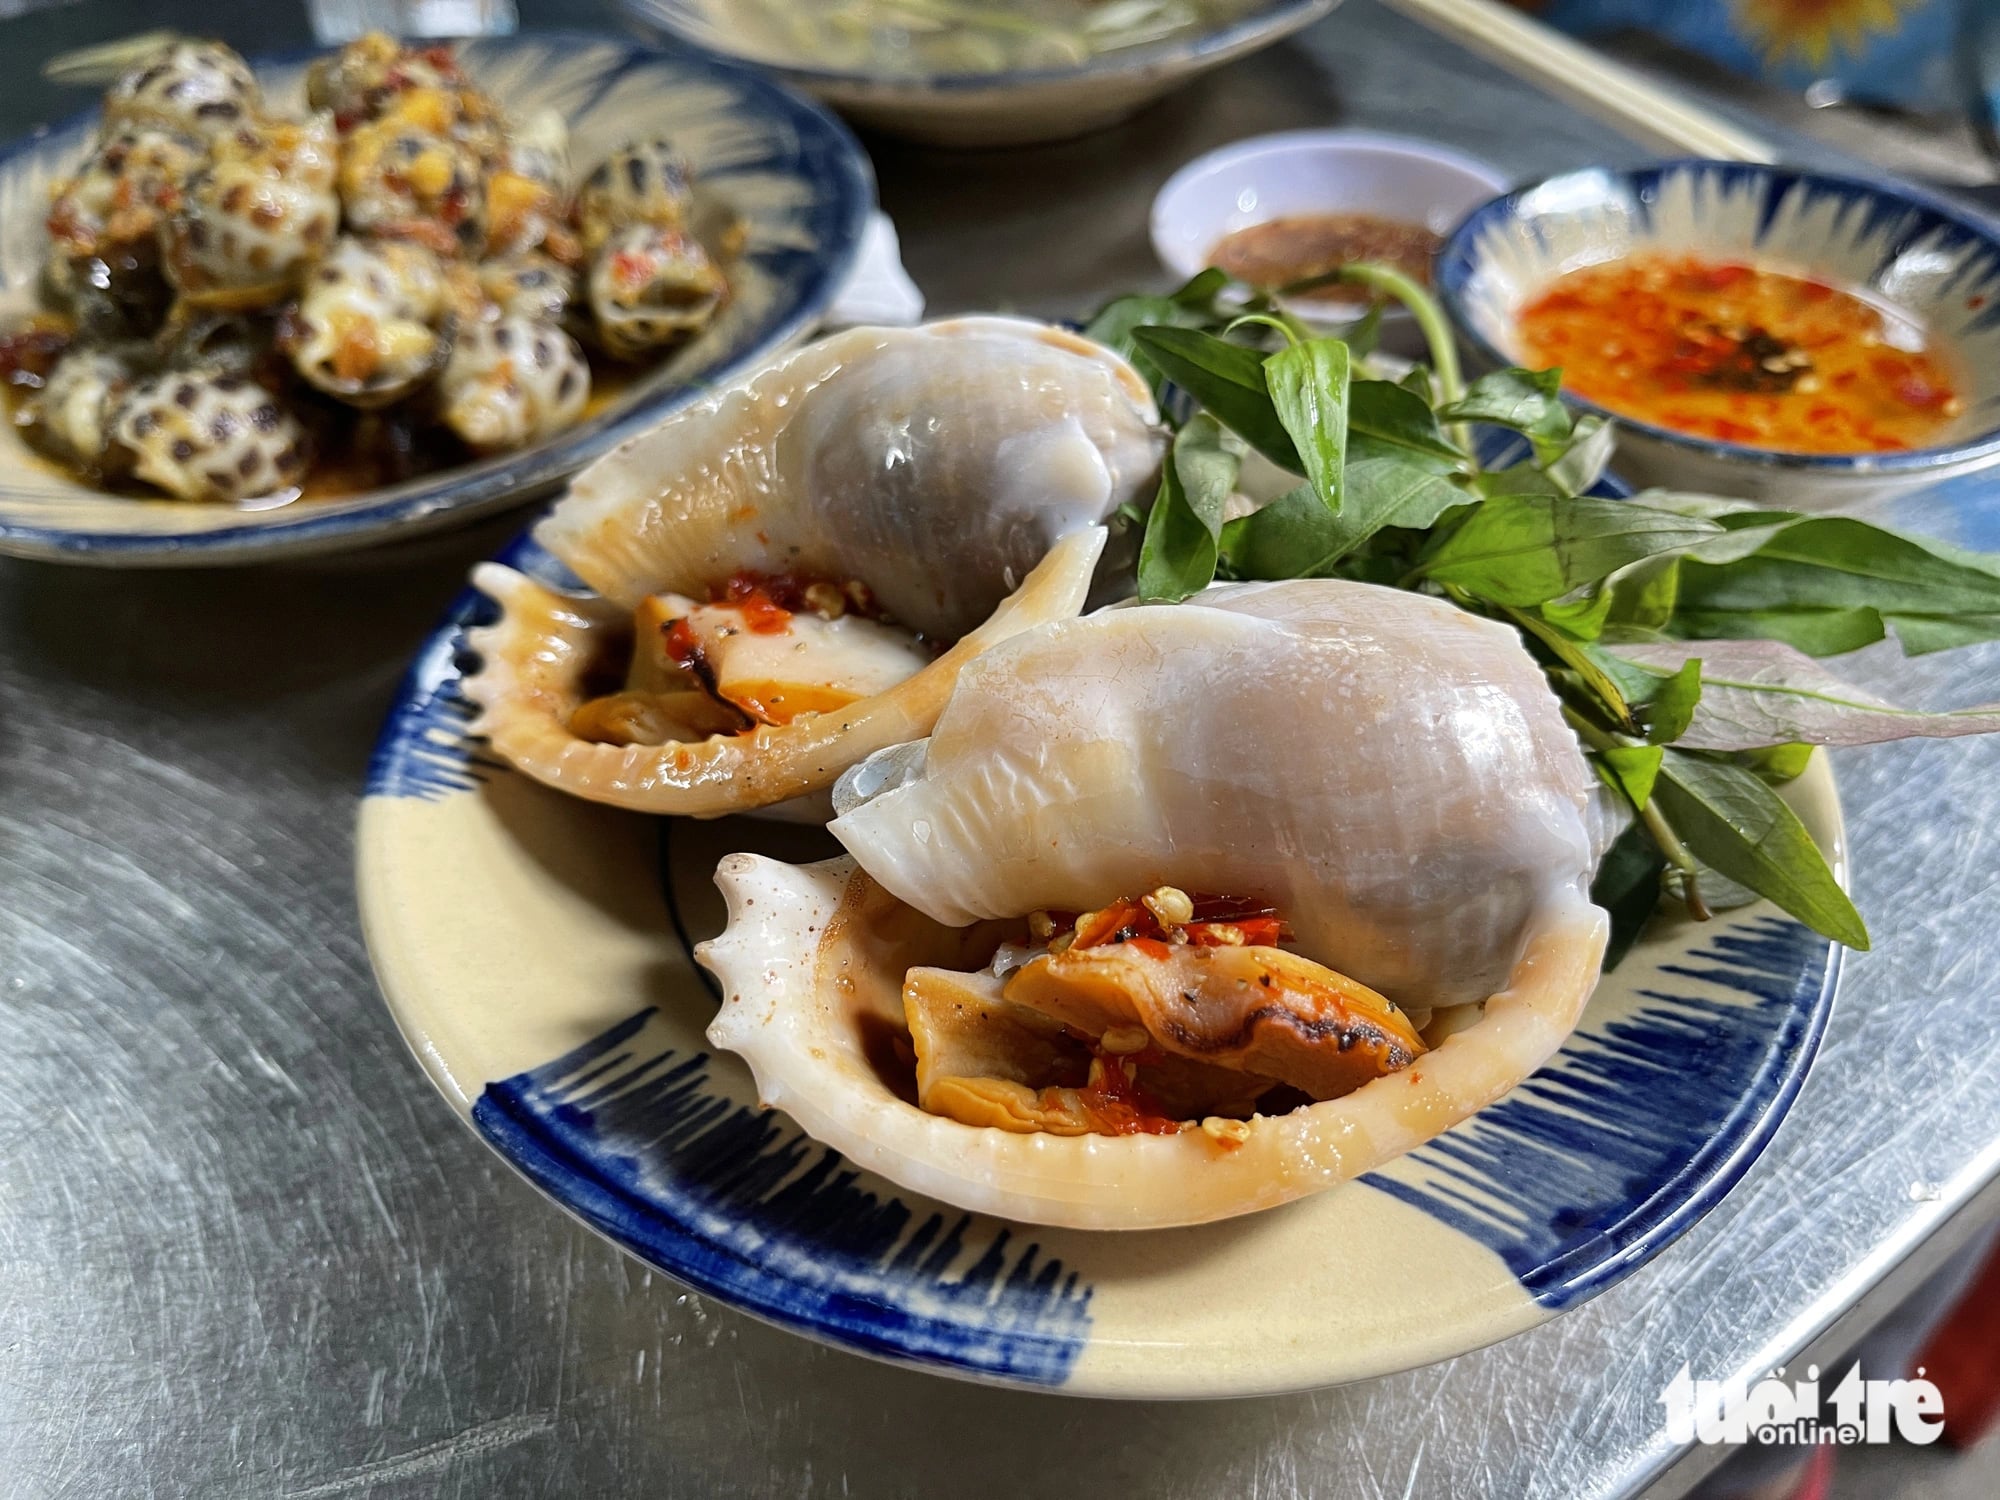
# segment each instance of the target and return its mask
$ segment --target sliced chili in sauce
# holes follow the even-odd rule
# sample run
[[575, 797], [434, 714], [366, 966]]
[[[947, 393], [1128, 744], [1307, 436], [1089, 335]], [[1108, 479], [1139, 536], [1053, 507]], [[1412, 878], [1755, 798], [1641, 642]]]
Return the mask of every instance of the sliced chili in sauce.
[[1902, 451], [1935, 443], [1964, 409], [1953, 354], [1909, 321], [1821, 280], [1734, 262], [1708, 262], [1692, 256], [1643, 255], [1579, 269], [1557, 279], [1518, 314], [1518, 329], [1529, 363], [1562, 369], [1565, 386], [1611, 411], [1699, 437], [1784, 451], [1831, 454]]

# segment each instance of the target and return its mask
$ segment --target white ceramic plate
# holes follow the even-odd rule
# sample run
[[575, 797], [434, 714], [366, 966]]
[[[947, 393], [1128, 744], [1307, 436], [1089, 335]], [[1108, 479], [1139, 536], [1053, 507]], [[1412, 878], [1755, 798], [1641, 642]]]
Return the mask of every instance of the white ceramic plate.
[[[1662, 919], [1594, 996], [1581, 1027], [1554, 1060], [1505, 1099], [1383, 1171], [1284, 1208], [1199, 1228], [1098, 1234], [1012, 1225], [927, 1201], [860, 1171], [757, 1103], [747, 1068], [703, 1039], [717, 999], [689, 956], [692, 943], [719, 930], [723, 909], [709, 878], [722, 855], [745, 849], [801, 861], [836, 851], [823, 831], [738, 819], [710, 823], [645, 818], [569, 798], [489, 761], [463, 731], [470, 711], [458, 690], [466, 626], [490, 617], [487, 601], [469, 592], [417, 657], [378, 746], [358, 824], [358, 877], [364, 930], [384, 993], [415, 1054], [454, 1110], [551, 1198], [638, 1256], [745, 1311], [844, 1347], [969, 1378], [1134, 1398], [1242, 1395], [1330, 1384], [1439, 1360], [1539, 1324], [1632, 1272], [1716, 1203], [1767, 1142], [1803, 1079], [1832, 1003], [1839, 950], [1764, 905], [1704, 925]], [[1842, 825], [1830, 775], [1818, 757], [1792, 800], [1839, 869]], [[574, 586], [548, 556], [524, 539], [503, 560], [545, 580]]]
[[[0, 552], [114, 566], [210, 565], [352, 549], [437, 528], [544, 494], [586, 462], [698, 394], [701, 388], [808, 334], [818, 322], [851, 267], [875, 195], [869, 163], [844, 127], [822, 110], [744, 67], [686, 51], [665, 55], [604, 38], [555, 33], [471, 41], [459, 48], [466, 70], [515, 120], [554, 107], [569, 121], [576, 164], [586, 168], [627, 139], [665, 136], [691, 157], [704, 195], [743, 222], [746, 245], [732, 272], [732, 302], [709, 329], [640, 378], [601, 414], [526, 449], [371, 492], [268, 509], [111, 496], [81, 485], [28, 450], [11, 426], [0, 422]], [[90, 147], [97, 125], [94, 112], [0, 152], [0, 322], [10, 324], [31, 308], [47, 245], [42, 223], [52, 182], [71, 173]], [[254, 65], [266, 95], [280, 109], [302, 110], [304, 69], [314, 53]]]

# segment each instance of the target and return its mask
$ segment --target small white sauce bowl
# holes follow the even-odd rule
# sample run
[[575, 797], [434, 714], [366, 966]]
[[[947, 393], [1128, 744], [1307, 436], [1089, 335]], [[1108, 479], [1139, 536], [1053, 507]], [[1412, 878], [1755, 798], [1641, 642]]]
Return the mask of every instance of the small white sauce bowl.
[[[1184, 279], [1203, 270], [1216, 243], [1235, 231], [1284, 217], [1329, 213], [1361, 213], [1423, 226], [1444, 237], [1469, 213], [1507, 190], [1509, 182], [1494, 166], [1423, 140], [1356, 130], [1327, 129], [1284, 132], [1244, 140], [1199, 157], [1176, 172], [1153, 200], [1150, 222], [1151, 241], [1161, 262]], [[1354, 311], [1359, 298], [1312, 297], [1310, 310], [1325, 315]]]

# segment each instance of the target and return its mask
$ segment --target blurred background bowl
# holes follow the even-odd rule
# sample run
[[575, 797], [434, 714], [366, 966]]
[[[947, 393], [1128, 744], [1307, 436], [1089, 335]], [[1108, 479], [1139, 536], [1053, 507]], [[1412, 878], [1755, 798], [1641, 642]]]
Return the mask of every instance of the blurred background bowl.
[[[1002, 147], [1066, 139], [1109, 126], [1206, 71], [1271, 45], [1329, 12], [1339, 0], [1245, 0], [1239, 12], [1208, 28], [1101, 53], [1071, 64], [974, 71], [901, 70], [885, 65], [830, 66], [803, 47], [756, 34], [745, 22], [744, 0], [621, 0], [628, 14], [642, 25], [702, 48], [753, 63], [832, 105], [858, 124], [920, 142], [955, 147]], [[759, 0], [776, 7], [789, 0]]]

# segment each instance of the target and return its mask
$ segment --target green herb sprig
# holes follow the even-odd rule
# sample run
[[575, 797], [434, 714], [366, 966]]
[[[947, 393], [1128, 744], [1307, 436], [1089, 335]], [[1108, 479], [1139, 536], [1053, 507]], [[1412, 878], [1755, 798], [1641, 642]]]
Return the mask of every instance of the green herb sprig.
[[[1426, 292], [1391, 269], [1359, 266], [1274, 292], [1239, 287], [1212, 270], [1165, 296], [1128, 296], [1107, 303], [1084, 331], [1128, 356], [1180, 421], [1139, 551], [1137, 590], [1144, 601], [1182, 601], [1218, 580], [1342, 578], [1422, 591], [1515, 627], [1543, 667], [1596, 772], [1635, 818], [1601, 864], [1592, 895], [1614, 915], [1611, 963], [1617, 962], [1667, 891], [1700, 919], [1722, 898], [1763, 896], [1817, 931], [1858, 949], [1870, 945], [1865, 923], [1777, 786], [1803, 771], [1811, 746], [2000, 731], [2000, 705], [1937, 715], [1904, 710], [1843, 682], [1817, 660], [1894, 636], [1910, 655], [2000, 638], [2000, 560], [1852, 519], [1766, 509], [1727, 499], [1650, 490], [1626, 501], [1590, 495], [1613, 456], [1614, 427], [1562, 403], [1559, 371], [1501, 370], [1464, 385], [1445, 318]], [[1408, 305], [1429, 343], [1431, 362], [1394, 381], [1370, 376], [1367, 363], [1386, 298]], [[1285, 298], [1338, 280], [1376, 294], [1370, 313], [1338, 336], [1317, 335], [1286, 308]], [[1227, 520], [1243, 466], [1262, 459], [1297, 482], [1249, 513]], [[1526, 439], [1525, 456], [1498, 468], [1480, 462], [1476, 429], [1500, 428]]]

